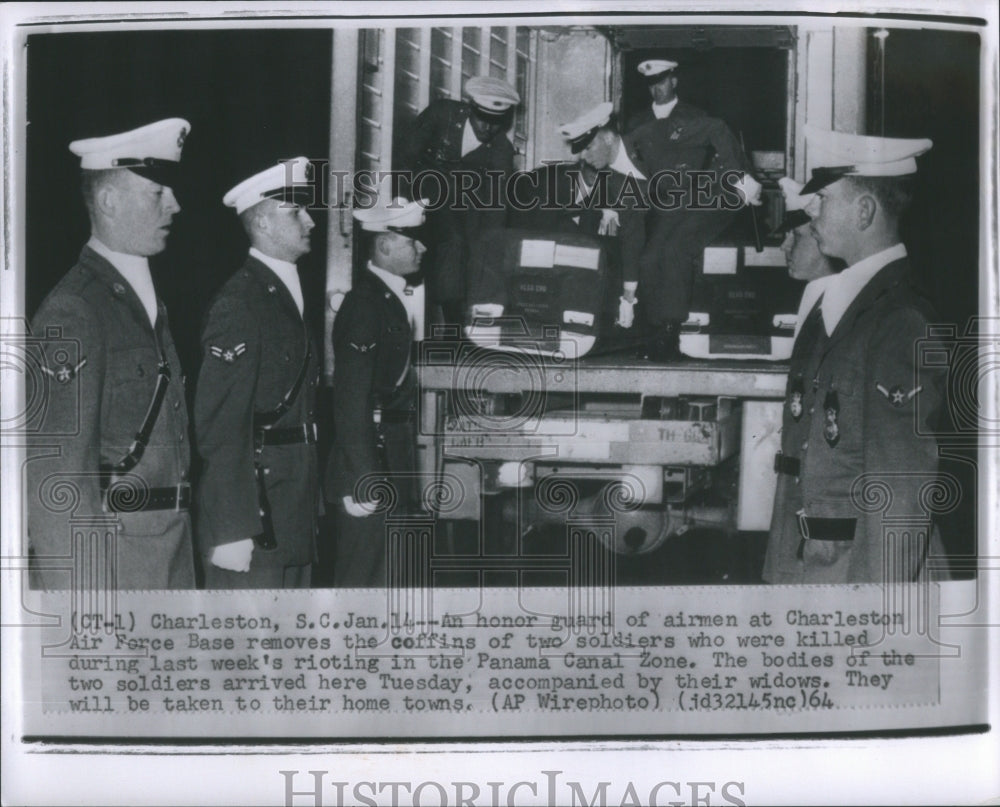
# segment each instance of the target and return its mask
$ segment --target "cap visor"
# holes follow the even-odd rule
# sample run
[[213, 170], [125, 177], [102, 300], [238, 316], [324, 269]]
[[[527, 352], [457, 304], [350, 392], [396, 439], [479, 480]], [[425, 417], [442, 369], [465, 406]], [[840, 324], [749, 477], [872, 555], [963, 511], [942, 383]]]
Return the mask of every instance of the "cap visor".
[[498, 122], [510, 111], [510, 107], [500, 110], [487, 109], [473, 102], [473, 111], [476, 116], [491, 122]]
[[578, 154], [586, 148], [594, 139], [598, 130], [596, 127], [584, 135], [572, 141], [570, 145], [572, 154]]
[[285, 204], [292, 204], [307, 207], [314, 204], [316, 200], [311, 190], [301, 187], [288, 187], [265, 193], [266, 198], [274, 199]]
[[787, 213], [781, 223], [772, 231], [771, 235], [782, 235], [787, 233], [792, 230], [809, 223], [812, 219], [802, 210], [795, 210]]
[[427, 226], [426, 223], [422, 225], [410, 227], [404, 227], [388, 226], [387, 230], [391, 232], [395, 232], [413, 240], [421, 242], [425, 247], [427, 244]]
[[643, 76], [646, 83], [651, 85], [656, 84], [673, 74], [673, 69], [669, 69], [655, 74]]
[[833, 168], [819, 168], [813, 169], [810, 180], [806, 184], [799, 192], [800, 196], [814, 193], [848, 175], [854, 170], [854, 166], [842, 166]]
[[182, 181], [182, 174], [178, 163], [173, 164], [148, 166], [133, 166], [126, 168], [136, 174], [166, 187], [174, 188]]

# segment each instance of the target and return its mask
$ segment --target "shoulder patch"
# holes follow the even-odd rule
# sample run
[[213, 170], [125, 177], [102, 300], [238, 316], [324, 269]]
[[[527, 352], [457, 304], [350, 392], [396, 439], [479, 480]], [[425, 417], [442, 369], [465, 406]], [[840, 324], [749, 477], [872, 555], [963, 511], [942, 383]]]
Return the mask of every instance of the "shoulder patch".
[[901, 407], [910, 401], [922, 391], [922, 386], [918, 386], [912, 389], [908, 392], [904, 391], [903, 387], [897, 384], [890, 389], [888, 389], [880, 383], [876, 383], [876, 388], [879, 393], [883, 395], [891, 405], [897, 408]]
[[228, 348], [212, 345], [209, 348], [210, 355], [228, 364], [232, 364], [246, 352], [246, 343], [242, 342], [232, 347]]
[[45, 365], [41, 365], [41, 370], [61, 384], [66, 384], [76, 378], [80, 370], [86, 365], [87, 361], [86, 356], [74, 366], [68, 363], [63, 363], [57, 364], [54, 370]]

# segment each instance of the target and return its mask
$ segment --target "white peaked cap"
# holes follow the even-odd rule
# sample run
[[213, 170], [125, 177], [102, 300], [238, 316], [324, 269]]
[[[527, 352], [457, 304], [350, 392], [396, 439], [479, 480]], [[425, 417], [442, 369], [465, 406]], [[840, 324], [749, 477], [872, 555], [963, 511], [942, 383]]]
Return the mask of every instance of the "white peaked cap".
[[185, 119], [171, 118], [156, 122], [122, 133], [73, 141], [69, 145], [70, 151], [81, 158], [81, 168], [91, 170], [130, 167], [127, 163], [157, 160], [179, 163], [185, 139], [190, 130], [190, 125]]
[[577, 153], [585, 148], [599, 128], [608, 124], [613, 112], [613, 103], [609, 101], [600, 104], [588, 110], [573, 120], [560, 126], [559, 133], [570, 142], [573, 153]]
[[393, 196], [393, 175], [387, 175], [382, 179], [376, 192], [374, 202], [371, 206], [354, 209], [353, 217], [360, 223], [363, 230], [371, 232], [383, 232], [404, 230], [419, 227], [424, 224], [425, 216], [424, 208], [428, 205], [428, 198], [417, 201], [411, 201], [401, 196]]
[[307, 194], [311, 200], [310, 164], [307, 158], [301, 156], [282, 161], [244, 180], [229, 190], [223, 197], [223, 204], [229, 207], [234, 207], [237, 215], [266, 199], [280, 199], [297, 203]]
[[467, 80], [464, 87], [465, 93], [481, 111], [494, 115], [501, 115], [514, 105], [520, 102], [520, 97], [515, 88], [505, 81], [489, 76], [476, 76]]
[[640, 74], [647, 78], [654, 78], [668, 72], [673, 70], [678, 67], [678, 63], [672, 60], [662, 59], [653, 59], [643, 61], [638, 65], [637, 69]]
[[804, 189], [808, 193], [812, 193], [844, 176], [895, 177], [914, 174], [917, 170], [916, 157], [925, 153], [933, 146], [932, 141], [926, 138], [893, 138], [843, 133], [806, 125], [805, 131], [809, 152], [810, 163], [813, 167], [812, 176]]

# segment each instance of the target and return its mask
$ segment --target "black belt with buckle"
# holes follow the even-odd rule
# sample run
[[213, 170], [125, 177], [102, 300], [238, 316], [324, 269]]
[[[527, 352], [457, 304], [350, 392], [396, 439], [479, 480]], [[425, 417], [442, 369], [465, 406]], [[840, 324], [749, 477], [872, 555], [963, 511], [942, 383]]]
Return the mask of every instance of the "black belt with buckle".
[[855, 533], [857, 518], [841, 518], [809, 517], [799, 510], [798, 517], [800, 533], [803, 539], [834, 541], [853, 541]]
[[774, 461], [774, 471], [779, 474], [783, 474], [793, 476], [800, 476], [800, 471], [801, 463], [799, 458], [786, 455], [779, 451], [775, 456]]
[[306, 444], [315, 444], [317, 440], [315, 423], [304, 423], [294, 427], [282, 428], [263, 428], [258, 431], [261, 445], [281, 445]]
[[842, 542], [853, 541], [857, 522], [857, 518], [839, 518], [807, 517], [802, 509], [796, 513], [801, 538], [800, 539], [796, 555], [799, 560], [803, 560], [806, 541], [811, 540], [837, 541]]
[[191, 508], [191, 486], [187, 483], [181, 483], [175, 486], [143, 489], [121, 488], [116, 492], [114, 483], [109, 488], [104, 501], [107, 512], [134, 512], [164, 510], [185, 511]]

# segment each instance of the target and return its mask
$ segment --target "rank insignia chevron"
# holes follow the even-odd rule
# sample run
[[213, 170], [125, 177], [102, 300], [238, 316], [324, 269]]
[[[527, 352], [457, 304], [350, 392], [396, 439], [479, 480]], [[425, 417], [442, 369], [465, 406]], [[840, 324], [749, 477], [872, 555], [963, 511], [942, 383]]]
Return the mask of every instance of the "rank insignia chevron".
[[210, 346], [210, 354], [214, 357], [219, 359], [226, 363], [231, 364], [246, 352], [246, 343], [240, 343], [231, 348], [223, 348], [216, 346]]

